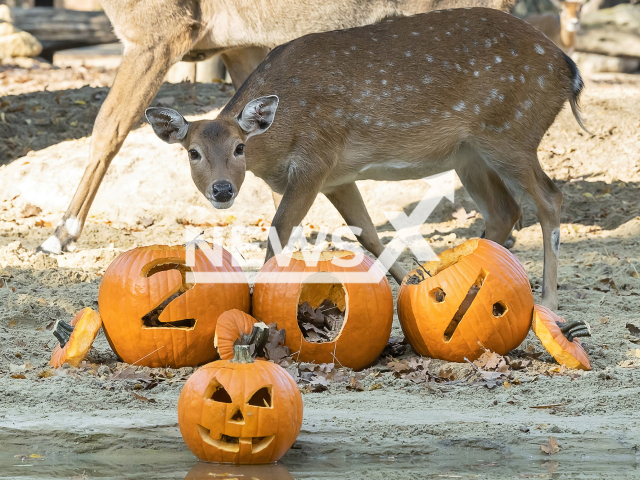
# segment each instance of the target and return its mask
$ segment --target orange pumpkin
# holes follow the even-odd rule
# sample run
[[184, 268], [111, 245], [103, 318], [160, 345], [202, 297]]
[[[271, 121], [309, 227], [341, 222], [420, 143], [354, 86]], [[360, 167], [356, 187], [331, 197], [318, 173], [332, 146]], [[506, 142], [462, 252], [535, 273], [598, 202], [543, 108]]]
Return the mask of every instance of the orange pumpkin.
[[591, 336], [590, 328], [587, 322], [579, 321], [568, 323], [549, 309], [540, 305], [534, 305], [532, 329], [548, 352], [552, 355], [557, 362], [570, 368], [586, 370], [592, 370], [588, 356], [577, 337], [587, 337]]
[[[355, 263], [357, 259], [351, 251], [322, 252], [317, 264], [306, 263], [302, 254], [298, 252], [291, 255], [287, 267], [278, 266], [278, 259], [286, 260], [281, 256], [273, 257], [262, 267], [256, 279], [252, 301], [253, 315], [267, 324], [276, 323], [278, 328], [286, 330], [285, 344], [295, 355], [295, 361], [318, 363], [335, 363], [358, 370], [370, 365], [381, 353], [389, 339], [393, 318], [393, 301], [391, 289], [386, 278], [377, 268], [369, 257], [365, 256], [355, 266], [337, 266], [332, 260]], [[331, 300], [345, 315], [341, 331], [333, 341], [320, 343], [307, 342], [298, 325], [298, 307], [305, 302], [317, 309], [325, 299]], [[350, 282], [347, 274], [356, 273], [360, 278], [359, 282]]]
[[[248, 312], [250, 303], [249, 287], [241, 269], [233, 264], [231, 254], [222, 248], [221, 266], [217, 266], [204, 250], [195, 248], [195, 266], [187, 267], [185, 246], [153, 246], [135, 248], [117, 257], [104, 274], [99, 292], [99, 304], [106, 336], [115, 353], [125, 362], [150, 367], [172, 367], [197, 366], [213, 360], [218, 356], [212, 346], [217, 319], [224, 311], [235, 308]], [[225, 279], [228, 275], [229, 282], [199, 283], [189, 283], [188, 272], [218, 273]]]
[[250, 358], [249, 345], [236, 345], [233, 360], [221, 360], [205, 365], [190, 377], [183, 388], [178, 403], [178, 418], [180, 430], [186, 445], [199, 460], [211, 462], [241, 464], [254, 464], [271, 463], [280, 459], [293, 444], [299, 433], [302, 423], [303, 404], [299, 389], [292, 377], [283, 369], [274, 363]]
[[244, 335], [250, 335], [257, 320], [250, 315], [235, 308], [224, 313], [218, 317], [217, 322], [214, 339], [214, 346], [217, 348], [220, 359], [225, 360], [229, 360], [233, 358], [234, 354], [234, 343]]
[[205, 462], [198, 462], [187, 474], [184, 480], [244, 480], [294, 480], [294, 478], [288, 470], [282, 464], [254, 465], [222, 465]]
[[66, 363], [72, 366], [77, 367], [84, 359], [89, 351], [102, 325], [101, 316], [90, 308], [85, 308], [77, 313], [69, 325], [60, 320], [57, 324], [53, 333], [59, 341], [59, 344], [55, 347], [49, 364], [56, 369]]
[[471, 239], [459, 246], [441, 253], [438, 260], [429, 262], [410, 273], [403, 281], [398, 298], [398, 314], [405, 336], [418, 354], [455, 362], [463, 362], [465, 358], [471, 361], [475, 360], [487, 349], [502, 355], [521, 344], [530, 329], [533, 306], [533, 298], [526, 272], [516, 257], [503, 247], [491, 241], [483, 239]]

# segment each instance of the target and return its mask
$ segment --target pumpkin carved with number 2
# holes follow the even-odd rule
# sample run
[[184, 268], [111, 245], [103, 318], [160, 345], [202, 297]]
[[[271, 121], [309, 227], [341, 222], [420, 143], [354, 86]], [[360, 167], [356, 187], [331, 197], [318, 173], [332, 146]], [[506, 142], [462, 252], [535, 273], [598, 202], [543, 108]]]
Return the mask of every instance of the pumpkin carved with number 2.
[[439, 260], [428, 262], [409, 274], [402, 283], [398, 298], [398, 313], [402, 328], [413, 349], [420, 355], [456, 362], [476, 360], [487, 349], [503, 355], [520, 344], [526, 336], [530, 328], [533, 309], [533, 298], [526, 272], [516, 257], [503, 247], [491, 241], [483, 239], [472, 239], [456, 247], [439, 254]]
[[251, 358], [248, 345], [235, 345], [233, 359], [217, 361], [204, 366], [191, 376], [183, 388], [178, 404], [178, 420], [181, 433], [188, 448], [201, 460], [211, 462], [241, 464], [271, 463], [280, 459], [292, 445], [299, 433], [302, 423], [303, 406], [301, 394], [293, 378], [282, 368], [275, 363]]
[[[214, 262], [201, 247], [194, 250], [195, 263], [193, 267], [187, 265], [185, 246], [154, 246], [136, 248], [122, 254], [114, 260], [103, 276], [99, 292], [99, 306], [105, 334], [114, 352], [125, 362], [143, 366], [176, 368], [201, 365], [216, 359], [217, 353], [212, 347], [217, 319], [223, 312], [233, 308], [248, 312], [250, 304], [249, 287], [240, 267], [232, 265], [231, 254], [222, 248], [221, 262]], [[227, 281], [192, 283], [188, 272], [198, 272], [216, 274]]]

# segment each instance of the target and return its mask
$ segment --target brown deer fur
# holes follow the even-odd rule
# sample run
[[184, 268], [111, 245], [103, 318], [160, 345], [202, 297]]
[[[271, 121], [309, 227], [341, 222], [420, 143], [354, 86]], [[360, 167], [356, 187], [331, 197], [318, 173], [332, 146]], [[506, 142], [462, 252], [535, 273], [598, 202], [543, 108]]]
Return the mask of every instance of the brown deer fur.
[[[283, 244], [302, 220], [319, 192], [325, 193], [349, 225], [361, 228], [360, 242], [376, 256], [384, 251], [354, 181], [363, 179], [386, 180], [417, 179], [453, 168], [485, 217], [487, 238], [502, 244], [521, 213], [516, 199], [523, 193], [534, 202], [544, 235], [544, 271], [543, 304], [557, 308], [556, 283], [562, 194], [540, 167], [536, 147], [568, 99], [578, 119], [577, 100], [583, 84], [575, 64], [545, 36], [523, 21], [497, 10], [477, 8], [433, 12], [353, 29], [309, 35], [274, 49], [231, 99], [217, 119], [187, 123], [175, 110], [151, 108], [146, 113], [158, 136], [170, 142], [180, 142], [191, 156], [192, 177], [200, 191], [217, 207], [229, 207], [243, 182], [245, 169], [253, 172], [284, 197], [272, 222]], [[212, 188], [220, 181], [231, 185], [221, 204]], [[398, 283], [406, 273], [398, 263], [387, 265]], [[246, 149], [238, 154], [238, 146], [246, 142]], [[267, 258], [274, 253], [269, 244]]]
[[202, 60], [219, 52], [237, 89], [271, 48], [306, 34], [369, 24], [391, 17], [410, 15], [442, 8], [481, 6], [509, 11], [514, 0], [189, 0], [102, 0], [101, 5], [112, 23], [116, 34], [124, 44], [124, 54], [116, 79], [96, 119], [92, 133], [89, 164], [67, 210], [55, 231], [38, 249], [46, 252], [55, 253], [71, 249], [81, 232], [90, 208], [104, 175], [128, 134], [158, 91], [171, 65], [180, 60]]
[[580, 28], [580, 20], [581, 10], [583, 3], [578, 1], [560, 1], [555, 3], [560, 11], [560, 14], [547, 13], [529, 15], [523, 19], [542, 32], [548, 37], [567, 54], [571, 55], [575, 49], [576, 37], [577, 33]]

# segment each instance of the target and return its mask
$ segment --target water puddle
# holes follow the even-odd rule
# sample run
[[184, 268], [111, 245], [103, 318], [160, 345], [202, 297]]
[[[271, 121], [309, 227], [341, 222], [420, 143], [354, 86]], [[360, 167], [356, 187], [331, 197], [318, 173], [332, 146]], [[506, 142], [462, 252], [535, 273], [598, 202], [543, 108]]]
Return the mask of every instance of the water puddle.
[[117, 450], [107, 454], [13, 456], [4, 452], [0, 453], [0, 479], [65, 479], [70, 480], [107, 479], [252, 480], [330, 479], [395, 480], [433, 478], [482, 479], [509, 479], [518, 478], [565, 479], [640, 478], [640, 464], [635, 456], [618, 456], [591, 458], [583, 456], [577, 458], [545, 456], [522, 458], [467, 448], [457, 449], [430, 455], [405, 457], [308, 458], [294, 454], [275, 465], [247, 466], [220, 465], [197, 462], [189, 452], [165, 452], [142, 449], [133, 451]]

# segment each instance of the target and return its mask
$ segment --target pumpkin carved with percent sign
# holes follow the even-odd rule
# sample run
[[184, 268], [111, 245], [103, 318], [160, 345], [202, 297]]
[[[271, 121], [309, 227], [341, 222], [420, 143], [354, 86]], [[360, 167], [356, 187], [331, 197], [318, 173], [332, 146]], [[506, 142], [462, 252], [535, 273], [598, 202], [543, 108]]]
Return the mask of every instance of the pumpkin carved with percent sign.
[[235, 345], [233, 360], [221, 360], [205, 365], [190, 377], [183, 388], [178, 404], [178, 420], [181, 433], [187, 446], [200, 461], [240, 464], [255, 464], [272, 463], [280, 459], [293, 444], [301, 429], [303, 408], [302, 399], [298, 386], [293, 379], [283, 368], [272, 362], [252, 359], [249, 345]]
[[[104, 274], [99, 291], [99, 305], [106, 337], [115, 353], [125, 362], [143, 366], [176, 368], [201, 365], [217, 358], [216, 350], [212, 348], [217, 318], [226, 310], [235, 309], [249, 311], [250, 301], [249, 286], [240, 267], [232, 264], [231, 254], [220, 247], [213, 249], [194, 248], [194, 267], [187, 265], [185, 247], [156, 245], [136, 248], [118, 256]], [[216, 274], [217, 281], [189, 283], [188, 272]]]
[[454, 362], [473, 361], [480, 357], [487, 349], [503, 355], [520, 345], [529, 331], [533, 309], [533, 297], [526, 272], [516, 257], [503, 247], [491, 241], [483, 239], [472, 239], [456, 247], [439, 254], [439, 260], [428, 262], [410, 273], [403, 281], [398, 298], [398, 313], [403, 332], [417, 354]]

